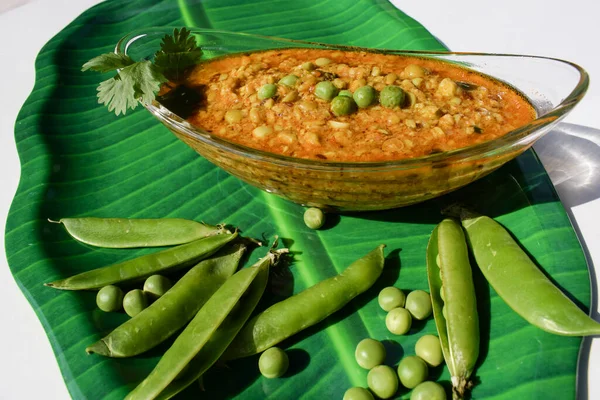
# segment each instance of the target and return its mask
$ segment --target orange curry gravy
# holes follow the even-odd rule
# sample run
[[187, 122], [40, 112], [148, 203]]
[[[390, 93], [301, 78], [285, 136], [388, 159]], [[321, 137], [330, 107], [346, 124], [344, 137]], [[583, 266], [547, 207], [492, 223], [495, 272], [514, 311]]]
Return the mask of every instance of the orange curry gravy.
[[[196, 66], [184, 84], [200, 90], [203, 98], [201, 105], [188, 119], [190, 123], [231, 141], [253, 148], [294, 157], [335, 161], [357, 161], [361, 162], [405, 159], [463, 147], [496, 138], [535, 119], [535, 110], [518, 92], [495, 80], [446, 62], [411, 57], [361, 52], [298, 48], [259, 52], [216, 59]], [[365, 108], [359, 108], [349, 115], [336, 117], [331, 110], [331, 102], [318, 98], [314, 87], [323, 80], [329, 80], [340, 90], [355, 90], [369, 84], [379, 92], [389, 85], [400, 86], [406, 93], [404, 105], [387, 109], [377, 101]], [[278, 90], [272, 98], [260, 99], [257, 92], [264, 84], [275, 84]], [[279, 83], [280, 79], [291, 74], [299, 79], [291, 86]]]

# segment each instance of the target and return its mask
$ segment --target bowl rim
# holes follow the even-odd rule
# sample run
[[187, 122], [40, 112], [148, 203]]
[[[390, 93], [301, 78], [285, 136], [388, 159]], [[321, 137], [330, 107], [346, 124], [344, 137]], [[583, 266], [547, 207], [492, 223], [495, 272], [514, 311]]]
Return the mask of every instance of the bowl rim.
[[[192, 125], [165, 107], [156, 100], [149, 104], [141, 103], [149, 112], [166, 125], [176, 128], [178, 132], [203, 143], [237, 155], [284, 166], [306, 169], [327, 170], [334, 168], [341, 168], [345, 170], [412, 169], [434, 164], [460, 160], [467, 161], [473, 158], [486, 158], [529, 143], [531, 134], [550, 124], [556, 123], [566, 116], [584, 96], [589, 86], [589, 76], [585, 69], [575, 63], [557, 58], [533, 55], [474, 52], [431, 51], [387, 49], [378, 49], [356, 46], [325, 43], [205, 28], [185, 27], [194, 34], [230, 35], [268, 40], [281, 43], [289, 43], [291, 49], [295, 45], [307, 45], [336, 50], [363, 51], [422, 57], [447, 56], [483, 56], [527, 58], [554, 61], [571, 67], [579, 73], [579, 80], [568, 95], [558, 104], [543, 116], [539, 116], [529, 123], [513, 130], [497, 138], [465, 147], [418, 157], [374, 162], [364, 161], [339, 161], [319, 160], [293, 157], [252, 148], [226, 140], [205, 130]], [[151, 34], [169, 34], [180, 26], [142, 28], [132, 31], [121, 38], [115, 46], [115, 53], [126, 55], [130, 45], [139, 39]]]

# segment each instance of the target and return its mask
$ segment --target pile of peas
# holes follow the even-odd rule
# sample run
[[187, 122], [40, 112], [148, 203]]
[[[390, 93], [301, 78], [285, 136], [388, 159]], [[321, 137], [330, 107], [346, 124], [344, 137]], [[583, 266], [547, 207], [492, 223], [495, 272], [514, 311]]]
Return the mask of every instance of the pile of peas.
[[[432, 381], [428, 381], [429, 369], [441, 365], [444, 360], [439, 337], [429, 334], [419, 338], [415, 346], [415, 355], [404, 357], [398, 365], [396, 370], [389, 366], [384, 364], [386, 353], [384, 345], [379, 341], [368, 338], [358, 343], [355, 353], [355, 358], [359, 366], [369, 371], [367, 378], [368, 389], [361, 387], [354, 387], [347, 390], [344, 395], [343, 400], [374, 400], [373, 394], [382, 399], [388, 399], [395, 395], [400, 385], [412, 390], [410, 400], [447, 400], [446, 392], [440, 384]], [[395, 287], [386, 287], [379, 294], [378, 301], [381, 308], [388, 313], [386, 317], [386, 326], [392, 334], [405, 335], [410, 329], [413, 318], [420, 320], [428, 318], [432, 313], [432, 306], [429, 294], [421, 290], [412, 291], [406, 296], [403, 291]]]
[[122, 289], [114, 285], [109, 285], [105, 286], [98, 291], [96, 298], [97, 305], [102, 311], [109, 312], [115, 312], [120, 311], [122, 307], [128, 316], [133, 317], [148, 307], [149, 302], [157, 299], [169, 290], [172, 286], [171, 280], [161, 275], [152, 275], [146, 279], [143, 286], [143, 290], [137, 289], [133, 289], [125, 294]]
[[[378, 102], [383, 106], [387, 108], [404, 107], [408, 101], [408, 95], [401, 87], [394, 85], [387, 85], [379, 94], [374, 87], [367, 85], [357, 88], [353, 94], [350, 90], [340, 90], [329, 80], [324, 80], [316, 84], [314, 91], [315, 96], [320, 99], [331, 103], [330, 108], [331, 112], [336, 116], [342, 116], [349, 115], [357, 111], [361, 108], [366, 108]], [[277, 93], [277, 85], [272, 83], [268, 83], [259, 88], [257, 95], [260, 100], [263, 100], [275, 97]], [[322, 67], [331, 63], [331, 60], [324, 58], [318, 58], [315, 63], [307, 62], [302, 64], [301, 68], [308, 71], [312, 71], [318, 66]], [[290, 74], [279, 80], [278, 84], [293, 87], [297, 84], [300, 78], [296, 75]], [[285, 98], [281, 100], [286, 102]]]

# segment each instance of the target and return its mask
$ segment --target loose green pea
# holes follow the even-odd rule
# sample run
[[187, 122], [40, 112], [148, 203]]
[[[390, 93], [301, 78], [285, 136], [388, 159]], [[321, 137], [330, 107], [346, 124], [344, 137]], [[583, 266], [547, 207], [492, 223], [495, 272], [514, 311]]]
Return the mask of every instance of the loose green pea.
[[334, 86], [332, 82], [328, 81], [323, 81], [318, 83], [315, 87], [315, 91], [314, 92], [317, 97], [327, 101], [331, 101], [338, 93], [338, 89]]
[[271, 347], [262, 353], [259, 359], [259, 369], [262, 375], [269, 379], [281, 377], [286, 373], [289, 366], [289, 359], [285, 351], [277, 347]]
[[401, 384], [407, 388], [412, 389], [427, 379], [428, 373], [428, 368], [426, 363], [420, 358], [416, 356], [409, 356], [402, 359], [399, 364], [397, 370], [400, 381]]
[[383, 310], [388, 312], [395, 308], [400, 307], [404, 307], [406, 297], [403, 291], [395, 287], [386, 287], [379, 292], [378, 298], [378, 302], [380, 306]]
[[153, 299], [157, 299], [167, 292], [172, 286], [172, 282], [167, 278], [161, 275], [153, 275], [148, 277], [144, 283], [143, 290], [145, 292]]
[[343, 400], [374, 400], [374, 398], [370, 391], [364, 388], [360, 387], [354, 387], [349, 389], [344, 393]]
[[395, 371], [390, 367], [386, 365], [380, 365], [371, 369], [368, 374], [367, 377], [368, 386], [375, 395], [382, 399], [387, 399], [392, 397], [396, 392], [398, 388], [398, 377]]
[[404, 104], [406, 94], [402, 88], [393, 85], [389, 85], [384, 88], [381, 92], [379, 98], [380, 103], [385, 107], [390, 108], [398, 107]]
[[279, 84], [285, 85], [291, 87], [292, 87], [298, 82], [299, 78], [298, 76], [294, 75], [288, 75], [284, 77], [279, 81]]
[[338, 97], [339, 96], [353, 97], [353, 95], [351, 91], [349, 90], [342, 90], [338, 93]]
[[98, 306], [102, 311], [109, 312], [115, 312], [121, 309], [124, 295], [123, 291], [119, 287], [112, 285], [107, 285], [98, 291], [96, 298], [96, 302]]
[[411, 395], [410, 400], [446, 400], [447, 398], [446, 393], [443, 387], [439, 384], [435, 382], [430, 381], [426, 381], [421, 383], [413, 389]]
[[342, 96], [337, 96], [332, 100], [331, 105], [331, 110], [335, 116], [341, 116], [348, 115], [356, 111], [356, 104], [352, 97]]
[[427, 292], [420, 290], [414, 290], [407, 295], [406, 301], [405, 308], [411, 313], [413, 317], [419, 320], [422, 320], [428, 317], [432, 314], [432, 304], [430, 296]]
[[418, 339], [415, 345], [415, 354], [425, 361], [429, 366], [434, 367], [439, 366], [444, 360], [444, 359], [439, 338], [437, 336], [428, 334], [430, 335], [425, 335]]
[[264, 84], [258, 91], [257, 95], [260, 100], [271, 98], [275, 96], [277, 92], [277, 86], [274, 84]]
[[367, 338], [358, 343], [355, 352], [355, 358], [358, 364], [363, 368], [369, 370], [378, 365], [382, 365], [385, 360], [386, 352], [384, 345], [380, 342], [373, 339]]
[[135, 289], [130, 291], [126, 294], [123, 299], [123, 307], [126, 313], [131, 317], [133, 317], [139, 313], [147, 307], [148, 303], [146, 295], [141, 289]]
[[353, 97], [357, 105], [361, 108], [365, 108], [369, 106], [374, 103], [377, 97], [377, 92], [371, 85], [367, 85], [359, 88], [354, 92]]
[[322, 227], [325, 221], [325, 216], [322, 210], [317, 208], [313, 207], [306, 210], [303, 217], [305, 225], [311, 229], [318, 229]]
[[399, 335], [403, 335], [407, 333], [410, 329], [412, 324], [412, 317], [410, 312], [404, 308], [399, 307], [392, 310], [387, 314], [386, 319], [386, 326], [389, 331], [394, 334]]

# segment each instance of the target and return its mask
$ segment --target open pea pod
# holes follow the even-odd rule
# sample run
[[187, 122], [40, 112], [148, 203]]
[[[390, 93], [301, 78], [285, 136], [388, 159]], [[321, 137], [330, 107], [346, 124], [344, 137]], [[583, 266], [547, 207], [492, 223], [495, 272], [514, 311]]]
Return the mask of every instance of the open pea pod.
[[276, 260], [275, 253], [270, 253], [265, 257], [259, 260], [254, 266], [240, 270], [224, 283], [205, 304], [162, 357], [154, 369], [125, 399], [139, 399], [170, 398], [200, 377], [220, 356], [247, 320], [263, 294], [268, 278], [270, 265]]
[[480, 336], [475, 291], [465, 237], [460, 224], [453, 219], [445, 219], [433, 231], [427, 249], [427, 271], [435, 321], [445, 360], [450, 372], [453, 389], [453, 399], [462, 399], [472, 386], [471, 376], [475, 367], [479, 353]]

